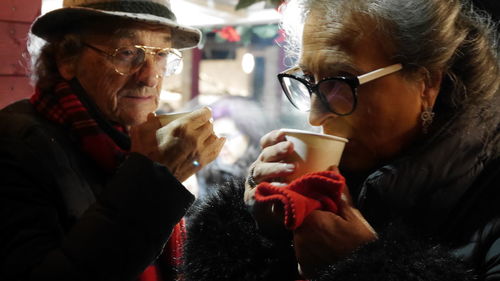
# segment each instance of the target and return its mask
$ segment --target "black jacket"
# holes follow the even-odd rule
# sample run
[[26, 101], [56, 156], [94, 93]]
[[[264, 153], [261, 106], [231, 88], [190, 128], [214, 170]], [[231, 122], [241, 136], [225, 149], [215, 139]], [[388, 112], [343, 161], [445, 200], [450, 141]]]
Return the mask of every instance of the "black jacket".
[[49, 122], [38, 115], [27, 101], [20, 101], [0, 111], [0, 168], [2, 175], [0, 179], [0, 281], [23, 280], [133, 280], [160, 254], [174, 226], [184, 215], [194, 198], [171, 174], [166, 168], [139, 154], [131, 154], [112, 176], [104, 175], [92, 160], [81, 152], [66, 129]]
[[[474, 280], [500, 280], [500, 143], [499, 116], [492, 111], [488, 122], [459, 115], [444, 118], [434, 127], [438, 129], [419, 141], [399, 158], [382, 166], [367, 177], [357, 179], [347, 176], [349, 186], [358, 207], [379, 234], [380, 239], [356, 251], [350, 256], [318, 273], [320, 280]], [[225, 187], [205, 202], [200, 202], [193, 208], [188, 227], [189, 238], [185, 251], [185, 262], [186, 280], [294, 280], [296, 271], [296, 263], [289, 239], [276, 240], [262, 235], [256, 227], [255, 223], [242, 202], [243, 186], [231, 184]]]

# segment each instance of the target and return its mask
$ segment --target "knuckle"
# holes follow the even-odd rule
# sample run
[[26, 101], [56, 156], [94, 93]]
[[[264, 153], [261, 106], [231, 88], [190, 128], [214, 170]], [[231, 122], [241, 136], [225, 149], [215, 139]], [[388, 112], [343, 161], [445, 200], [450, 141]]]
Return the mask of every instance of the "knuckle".
[[218, 151], [214, 150], [210, 150], [206, 152], [207, 157], [210, 157], [208, 158], [212, 160], [215, 159], [218, 155]]
[[252, 175], [253, 176], [255, 180], [260, 179], [260, 178], [262, 174], [262, 169], [260, 165], [256, 164], [254, 167]]
[[213, 134], [214, 133], [213, 124], [210, 122], [206, 122], [205, 127], [206, 130]]

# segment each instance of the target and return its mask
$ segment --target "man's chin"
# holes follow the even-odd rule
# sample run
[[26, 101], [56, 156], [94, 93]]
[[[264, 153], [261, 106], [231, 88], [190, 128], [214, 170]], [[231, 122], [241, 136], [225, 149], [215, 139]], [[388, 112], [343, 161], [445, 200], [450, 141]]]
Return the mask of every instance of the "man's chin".
[[147, 117], [149, 114], [149, 112], [131, 113], [121, 115], [118, 122], [122, 125], [125, 126], [134, 126], [139, 125], [147, 121]]

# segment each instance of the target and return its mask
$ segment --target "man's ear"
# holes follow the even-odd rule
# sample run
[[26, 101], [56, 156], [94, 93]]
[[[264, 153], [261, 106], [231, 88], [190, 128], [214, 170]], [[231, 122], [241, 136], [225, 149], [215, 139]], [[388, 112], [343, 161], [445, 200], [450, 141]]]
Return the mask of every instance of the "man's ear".
[[76, 73], [76, 64], [74, 59], [57, 59], [57, 64], [58, 70], [61, 76], [66, 80], [71, 80], [75, 77]]
[[442, 79], [443, 74], [442, 71], [436, 71], [432, 73], [425, 69], [423, 69], [424, 81], [424, 88], [421, 94], [423, 101], [423, 105], [427, 108], [433, 108], [438, 95], [439, 95]]

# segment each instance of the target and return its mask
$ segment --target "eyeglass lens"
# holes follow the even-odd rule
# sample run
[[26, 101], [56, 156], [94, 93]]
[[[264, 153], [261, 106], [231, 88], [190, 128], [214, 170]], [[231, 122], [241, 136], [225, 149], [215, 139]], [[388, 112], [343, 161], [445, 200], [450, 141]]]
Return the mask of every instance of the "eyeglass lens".
[[[121, 73], [125, 74], [129, 74], [134, 72], [138, 70], [143, 64], [146, 57], [146, 53], [144, 49], [133, 46], [129, 47], [123, 47], [116, 50], [113, 56], [113, 62], [117, 70]], [[156, 65], [164, 76], [172, 75], [176, 71], [180, 64], [182, 57], [174, 52], [170, 52], [166, 50], [159, 50], [161, 51], [150, 52], [154, 54], [154, 60]]]
[[[350, 113], [353, 109], [355, 101], [353, 91], [349, 84], [341, 80], [335, 79], [329, 79], [320, 82], [318, 86], [319, 98], [327, 108], [336, 113], [341, 115]], [[282, 77], [282, 85], [285, 93], [294, 106], [300, 110], [307, 111], [311, 110], [311, 97], [307, 86], [303, 82], [291, 77]]]
[[333, 79], [331, 80], [325, 80], [321, 82], [318, 86], [318, 90], [326, 100], [326, 104], [327, 103], [331, 110], [339, 114], [346, 114], [351, 112], [353, 108], [354, 102], [354, 96], [351, 87], [347, 83], [340, 80]]
[[293, 105], [300, 110], [305, 111], [309, 111], [311, 106], [309, 91], [305, 84], [297, 80], [290, 77], [282, 77], [282, 83], [285, 93]]

